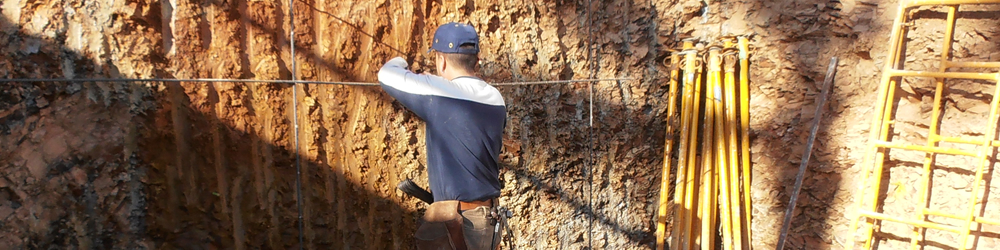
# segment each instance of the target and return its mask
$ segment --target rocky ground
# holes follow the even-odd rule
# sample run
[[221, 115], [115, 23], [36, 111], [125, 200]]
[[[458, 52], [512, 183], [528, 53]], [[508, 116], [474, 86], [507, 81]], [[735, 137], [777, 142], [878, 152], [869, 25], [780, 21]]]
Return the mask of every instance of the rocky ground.
[[[594, 83], [592, 113], [589, 84], [500, 87], [510, 111], [503, 155], [504, 204], [514, 210], [513, 228], [517, 247], [531, 249], [650, 249], [662, 162], [666, 100], [666, 67], [660, 64], [679, 37], [692, 36], [711, 42], [724, 33], [751, 36], [751, 78], [754, 239], [755, 248], [773, 248], [802, 152], [829, 57], [840, 56], [839, 69], [799, 203], [789, 249], [850, 249], [850, 226], [875, 95], [897, 3], [885, 0], [727, 1], [656, 0], [566, 1], [388, 1], [295, 0], [292, 25], [288, 1], [154, 1], [6, 0], [0, 6], [0, 76], [7, 78], [198, 78], [289, 79], [295, 61], [296, 76], [305, 80], [374, 82], [377, 69], [390, 57], [405, 56], [416, 70], [428, 70], [427, 48], [435, 26], [452, 20], [475, 24], [483, 40], [483, 78], [496, 82], [537, 80], [627, 77], [634, 79]], [[406, 249], [424, 205], [394, 189], [395, 183], [409, 177], [426, 186], [422, 123], [376, 87], [301, 85], [295, 101], [289, 84], [80, 82], [76, 83], [0, 83], [0, 248], [282, 249], [298, 246], [294, 156], [301, 156], [305, 248]], [[962, 61], [1000, 61], [1000, 7], [963, 7], [953, 55]], [[946, 100], [942, 133], [981, 137], [994, 89], [989, 82], [955, 82]], [[894, 137], [920, 143], [926, 137], [933, 87], [930, 81], [911, 79], [902, 84]], [[890, 156], [884, 211], [895, 214], [912, 213], [922, 154], [895, 152]], [[936, 68], [945, 14], [939, 8], [916, 10], [917, 26], [909, 34], [907, 66]], [[949, 211], [966, 208], [972, 179], [968, 159], [939, 158], [937, 163], [951, 167], [936, 171], [931, 206]], [[879, 236], [886, 250], [909, 244], [910, 228], [885, 223]], [[980, 250], [996, 247], [1000, 227], [983, 226], [975, 239]], [[928, 248], [954, 246], [957, 236], [929, 229]], [[994, 219], [1000, 190], [990, 188], [977, 206]], [[293, 26], [296, 33], [293, 59], [288, 35]], [[295, 145], [293, 123], [298, 123], [300, 143]], [[298, 121], [292, 121], [294, 103], [298, 103]], [[986, 180], [997, 175], [990, 167]]]

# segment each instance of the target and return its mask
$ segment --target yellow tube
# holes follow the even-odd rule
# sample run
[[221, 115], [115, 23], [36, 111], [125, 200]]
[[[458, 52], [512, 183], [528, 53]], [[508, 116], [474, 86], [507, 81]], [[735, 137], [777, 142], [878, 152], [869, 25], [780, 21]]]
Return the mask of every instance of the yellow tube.
[[[905, 4], [900, 4], [897, 10], [897, 16], [894, 21], [889, 42], [890, 49], [885, 64], [879, 87], [872, 119], [872, 124], [869, 134], [869, 142], [880, 140], [882, 134], [881, 130], [885, 121], [885, 112], [889, 94], [894, 88], [894, 81], [887, 72], [895, 68], [898, 63], [898, 56], [902, 50], [901, 46], [905, 32], [901, 25], [905, 22], [906, 12]], [[865, 192], [870, 183], [872, 187], [879, 187], [881, 179], [881, 159], [879, 155], [883, 151], [874, 145], [870, 145], [865, 153], [862, 166], [871, 166], [871, 168], [862, 170], [862, 177], [856, 194], [860, 196], [857, 204], [858, 210], [857, 214], [853, 216], [850, 228], [852, 234], [857, 233], [858, 227], [865, 211], [876, 211], [878, 194], [874, 193], [870, 195]], [[865, 242], [864, 249], [870, 249], [873, 227], [866, 225], [863, 235]], [[851, 237], [850, 244], [853, 249], [855, 238]], [[865, 224], [869, 224], [869, 220], [865, 219]], [[872, 204], [865, 204], [870, 200]]]
[[714, 202], [717, 198], [711, 194], [714, 187], [714, 167], [716, 163], [714, 156], [715, 146], [714, 141], [715, 113], [715, 104], [714, 99], [715, 93], [715, 81], [718, 73], [716, 60], [718, 58], [712, 54], [718, 55], [718, 50], [714, 49], [709, 51], [708, 60], [708, 72], [706, 76], [705, 101], [705, 120], [703, 124], [702, 159], [702, 168], [700, 172], [701, 182], [701, 186], [699, 198], [701, 225], [701, 239], [700, 244], [702, 250], [711, 250], [714, 245], [715, 226], [712, 222], [713, 217], [712, 215], [715, 210]]
[[[936, 155], [934, 152], [928, 152], [925, 156], [923, 171], [919, 185], [918, 193], [920, 198], [918, 204], [923, 208], [927, 207], [928, 188]], [[941, 58], [940, 59], [942, 63], [939, 72], [946, 72], [953, 34], [956, 6], [949, 6], [947, 22], [948, 26], [945, 33], [945, 41]], [[936, 78], [935, 96], [933, 101], [932, 116], [929, 131], [929, 135], [937, 135], [940, 112], [940, 106], [944, 84], [944, 78]], [[914, 227], [914, 235], [911, 240], [911, 248], [914, 249], [918, 248], [925, 229], [920, 227]], [[938, 147], [938, 136], [928, 136], [927, 147]], [[915, 213], [918, 221], [924, 221], [926, 217], [925, 209], [918, 209]]]
[[[881, 185], [885, 155], [886, 151], [875, 147], [872, 173], [874, 173], [873, 178], [869, 180], [869, 183], [873, 184], [873, 187], [880, 187]], [[888, 136], [888, 127], [890, 122], [893, 105], [887, 105], [883, 107], [882, 113], [880, 129], [875, 141], [885, 141]], [[874, 225], [870, 225], [865, 231], [864, 239], [866, 239], [864, 249], [872, 249], [873, 239]], [[887, 89], [891, 89], [887, 93], [886, 100], [893, 100], [897, 81], [895, 80], [890, 80]], [[872, 192], [868, 211], [875, 211], [878, 205], [878, 192]], [[886, 147], [890, 146], [895, 144], [887, 144]], [[876, 143], [871, 143], [874, 148]]]
[[[881, 186], [884, 163], [886, 156], [886, 151], [880, 148], [879, 142], [885, 142], [888, 137], [889, 127], [892, 123], [891, 116], [894, 105], [889, 105], [888, 100], [894, 100], [895, 90], [897, 87], [898, 80], [892, 77], [887, 74], [883, 74], [883, 78], [887, 80], [888, 84], [885, 98], [878, 100], [882, 103], [879, 121], [879, 128], [873, 130], [878, 131], [877, 136], [873, 142], [871, 147], [875, 147], [873, 151], [874, 155], [872, 171], [874, 177], [868, 181], [875, 187]], [[873, 243], [874, 223], [865, 229], [864, 239], [866, 239], [864, 249], [871, 249]], [[871, 192], [870, 201], [868, 211], [875, 211], [879, 204], [878, 199], [879, 195], [878, 192]], [[936, 150], [932, 148], [917, 149], [915, 150], [927, 151]], [[898, 144], [885, 144], [880, 147], [891, 147]], [[906, 145], [902, 147], [917, 148], [921, 146]], [[889, 67], [897, 67], [899, 58], [895, 58], [896, 64]], [[951, 150], [943, 149], [940, 153], [947, 153]], [[902, 47], [902, 39], [898, 45]]]
[[727, 168], [728, 172], [729, 182], [723, 182], [729, 185], [730, 199], [730, 215], [732, 219], [731, 225], [731, 229], [733, 233], [733, 249], [743, 249], [742, 236], [742, 213], [740, 191], [741, 186], [739, 180], [739, 165], [738, 116], [737, 118], [738, 108], [736, 90], [736, 71], [737, 56], [735, 52], [731, 50], [723, 55], [724, 70], [725, 76], [725, 97], [726, 129], [728, 134], [726, 139], [729, 153], [729, 159]]
[[665, 127], [666, 127], [665, 140], [663, 159], [663, 167], [661, 179], [661, 188], [657, 222], [656, 239], [656, 250], [663, 250], [665, 245], [666, 218], [669, 212], [668, 197], [669, 199], [669, 187], [671, 167], [671, 158], [673, 147], [676, 119], [676, 104], [679, 86], [677, 79], [679, 71], [678, 67], [680, 58], [678, 53], [675, 50], [670, 57], [671, 63], [670, 68], [667, 117]]
[[736, 37], [732, 36], [722, 37], [724, 50], [723, 49], [722, 60], [724, 75], [723, 87], [724, 93], [724, 101], [726, 137], [725, 140], [728, 148], [726, 172], [727, 181], [723, 182], [724, 185], [728, 185], [729, 199], [728, 203], [730, 220], [730, 230], [732, 233], [732, 249], [742, 249], [742, 216], [739, 175], [740, 160], [739, 156], [738, 117], [738, 108], [736, 92], [736, 65], [738, 61], [736, 43]]
[[976, 217], [975, 220], [978, 223], [994, 225], [1000, 225], [1000, 221], [992, 219], [979, 217]]
[[915, 77], [938, 78], [952, 78], [967, 79], [990, 80], [998, 80], [998, 73], [985, 73], [963, 72], [941, 72], [919, 71], [908, 70], [890, 69], [883, 74], [891, 77], [898, 76]]
[[740, 94], [740, 124], [741, 152], [740, 157], [741, 165], [740, 169], [743, 186], [742, 194], [743, 198], [743, 210], [742, 223], [745, 235], [743, 245], [750, 249], [752, 242], [752, 199], [751, 195], [752, 173], [750, 158], [749, 143], [749, 125], [750, 121], [749, 108], [749, 103], [750, 99], [749, 92], [749, 80], [748, 69], [749, 63], [748, 59], [749, 49], [748, 41], [747, 37], [741, 36], [738, 37], [739, 59], [740, 70], [739, 77], [740, 84], [739, 88]]
[[907, 1], [902, 1], [901, 5], [904, 8], [931, 5], [950, 5], [973, 4], [993, 4], [1000, 3], [1000, 0], [911, 0]]
[[[943, 136], [939, 135], [930, 135], [940, 142], [958, 143], [963, 144], [982, 144], [983, 140], [979, 139], [975, 139], [959, 137], [953, 137]], [[993, 147], [1000, 147], [1000, 141], [996, 140], [992, 140], [990, 145]]]
[[976, 205], [978, 198], [978, 194], [983, 178], [985, 167], [990, 164], [990, 159], [994, 148], [989, 147], [990, 140], [996, 136], [998, 113], [1000, 106], [1000, 79], [997, 79], [997, 83], [991, 103], [989, 117], [987, 121], [991, 121], [984, 132], [986, 139], [980, 147], [980, 152], [977, 156], [980, 162], [977, 167], [975, 177], [972, 185], [971, 196], [967, 205], [967, 210], [965, 216], [965, 226], [963, 226], [959, 242], [959, 250], [965, 250], [970, 232], [972, 224], [975, 220]]
[[[955, 219], [964, 219], [964, 216], [960, 215], [950, 214], [943, 211], [924, 208], [922, 212], [928, 215], [944, 217]], [[1000, 221], [993, 220], [986, 218], [976, 216], [974, 219], [975, 222], [985, 224], [996, 225], [1000, 225]]]
[[696, 55], [697, 51], [693, 50], [693, 41], [687, 39], [684, 43], [685, 50], [678, 55], [684, 55], [683, 95], [681, 106], [680, 136], [678, 150], [677, 175], [675, 179], [674, 207], [678, 210], [674, 214], [671, 244], [670, 249], [688, 249], [691, 235], [690, 230], [690, 223], [691, 205], [690, 198], [692, 191], [688, 186], [691, 176], [689, 166], [689, 161], [693, 162], [694, 158], [690, 157], [691, 133], [687, 132], [695, 122], [690, 121], [698, 114], [694, 111], [695, 74], [697, 63]]
[[712, 114], [715, 118], [714, 129], [713, 133], [715, 142], [713, 147], [716, 161], [713, 165], [713, 174], [717, 178], [714, 183], [715, 188], [712, 197], [717, 199], [718, 207], [713, 207], [713, 211], [719, 211], [719, 224], [722, 228], [723, 242], [723, 249], [732, 249], [733, 243], [733, 232], [731, 229], [731, 216], [729, 174], [728, 154], [726, 150], [728, 143], [726, 129], [726, 124], [728, 120], [725, 114], [725, 109], [723, 100], [725, 95], [722, 80], [722, 56], [720, 47], [713, 47], [709, 49], [709, 75], [711, 75], [711, 80], [713, 95], [709, 95], [706, 102], [711, 101], [713, 104]]
[[947, 66], [947, 68], [1000, 68], [1000, 62], [963, 62], [943, 61], [943, 65]]
[[926, 146], [907, 144], [886, 142], [884, 141], [876, 141], [871, 143], [873, 146], [885, 148], [894, 148], [906, 150], [918, 151], [934, 153], [943, 154], [953, 155], [970, 156], [977, 156], [976, 152], [967, 151], [953, 148], [932, 147]]
[[859, 211], [859, 215], [863, 217], [873, 218], [874, 219], [890, 221], [907, 224], [919, 227], [928, 228], [959, 233], [962, 230], [958, 227], [955, 227], [941, 224], [923, 221], [919, 221], [898, 217], [887, 215], [880, 213], [869, 211]]
[[[893, 27], [893, 31], [890, 41], [891, 48], [887, 58], [880, 84], [876, 107], [873, 116], [873, 125], [870, 132], [870, 145], [864, 160], [870, 164], [871, 168], [863, 172], [864, 180], [861, 185], [859, 193], [866, 197], [859, 200], [860, 213], [866, 211], [875, 211], [879, 204], [878, 199], [878, 192], [874, 191], [869, 194], [865, 192], [865, 185], [869, 183], [876, 191], [881, 185], [885, 151], [873, 142], [884, 141], [888, 138], [888, 127], [891, 123], [892, 106], [887, 101], [893, 100], [897, 82], [897, 78], [889, 73], [898, 67], [904, 43], [906, 30], [900, 25], [905, 22], [905, 8], [901, 5]], [[867, 225], [863, 231], [864, 249], [872, 249], [874, 226], [871, 221], [865, 220]], [[852, 229], [855, 228], [856, 221], [852, 221]], [[868, 204], [864, 204], [867, 200]]]
[[696, 65], [694, 69], [694, 94], [691, 124], [689, 133], [692, 141], [689, 144], [689, 155], [687, 183], [687, 193], [686, 202], [692, 210], [688, 216], [689, 220], [688, 231], [691, 243], [690, 248], [692, 249], [700, 247], [700, 222], [702, 214], [702, 210], [696, 207], [698, 201], [696, 196], [699, 192], [700, 185], [699, 176], [700, 170], [698, 166], [698, 147], [700, 138], [698, 137], [699, 125], [700, 120], [698, 116], [700, 113], [701, 104], [702, 74], [702, 61], [697, 57]]

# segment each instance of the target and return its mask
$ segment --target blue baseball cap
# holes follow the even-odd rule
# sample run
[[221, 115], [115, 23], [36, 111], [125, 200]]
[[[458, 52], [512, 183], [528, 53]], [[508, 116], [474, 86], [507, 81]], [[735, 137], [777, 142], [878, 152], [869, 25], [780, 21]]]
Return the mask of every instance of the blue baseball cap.
[[[444, 53], [474, 54], [479, 54], [479, 37], [474, 27], [468, 24], [454, 22], [450, 22], [438, 27], [435, 33], [433, 42], [431, 46], [431, 50], [435, 50]], [[460, 49], [461, 45], [473, 45], [473, 48]]]

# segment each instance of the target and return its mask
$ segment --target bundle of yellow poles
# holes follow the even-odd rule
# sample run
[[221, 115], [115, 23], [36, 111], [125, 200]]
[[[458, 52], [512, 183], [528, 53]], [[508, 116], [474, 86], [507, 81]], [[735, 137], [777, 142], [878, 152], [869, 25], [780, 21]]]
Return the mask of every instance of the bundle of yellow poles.
[[657, 250], [666, 249], [669, 235], [669, 249], [751, 249], [751, 199], [750, 194], [751, 176], [748, 133], [749, 125], [748, 66], [748, 41], [746, 37], [723, 37], [715, 44], [705, 49], [693, 39], [684, 39], [680, 50], [672, 52], [666, 65], [670, 71], [665, 145], [656, 235]]

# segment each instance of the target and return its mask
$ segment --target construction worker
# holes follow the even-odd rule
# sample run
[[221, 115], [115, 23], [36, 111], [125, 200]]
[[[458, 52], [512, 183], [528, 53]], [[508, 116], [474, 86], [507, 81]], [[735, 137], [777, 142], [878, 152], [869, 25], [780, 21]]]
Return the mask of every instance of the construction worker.
[[496, 219], [492, 212], [500, 195], [498, 163], [507, 114], [504, 99], [496, 88], [477, 77], [480, 46], [478, 34], [472, 25], [451, 22], [440, 26], [436, 30], [429, 54], [434, 57], [437, 75], [419, 74], [409, 71], [407, 62], [401, 57], [393, 58], [383, 65], [378, 74], [379, 82], [383, 89], [426, 123], [427, 168], [430, 187], [434, 201], [427, 210], [415, 235], [418, 249], [494, 249], [499, 242], [499, 236], [494, 233]]

